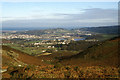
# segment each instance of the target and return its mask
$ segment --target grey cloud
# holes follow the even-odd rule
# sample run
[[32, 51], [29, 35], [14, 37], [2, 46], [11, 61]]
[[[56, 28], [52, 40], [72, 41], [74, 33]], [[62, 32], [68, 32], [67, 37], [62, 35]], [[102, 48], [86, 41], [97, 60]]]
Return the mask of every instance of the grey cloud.
[[75, 19], [102, 19], [107, 18], [111, 19], [109, 18], [116, 19], [117, 19], [118, 15], [117, 17], [118, 11], [119, 10], [113, 9], [103, 9], [97, 8], [93, 8], [91, 9], [87, 9], [83, 10], [86, 11], [81, 14], [80, 13], [78, 14], [57, 14], [60, 15], [65, 15], [70, 17], [68, 18]]
[[83, 13], [73, 14], [62, 14], [60, 13], [56, 14], [53, 15], [57, 16], [64, 16], [64, 18], [62, 19], [38, 19], [39, 18], [35, 19], [31, 19], [19, 20], [15, 20], [3, 21], [3, 27], [64, 27], [62, 26], [66, 27], [70, 27], [77, 26], [75, 27], [84, 26], [97, 26], [112, 25], [117, 25], [117, 23], [118, 11], [115, 9], [106, 9], [95, 8], [91, 9], [85, 9]]

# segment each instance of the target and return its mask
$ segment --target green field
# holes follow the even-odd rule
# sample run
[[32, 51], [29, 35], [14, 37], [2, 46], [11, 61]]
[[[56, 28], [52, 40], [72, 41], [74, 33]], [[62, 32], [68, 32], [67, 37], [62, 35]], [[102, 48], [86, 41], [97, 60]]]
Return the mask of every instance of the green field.
[[[13, 43], [6, 43], [3, 45], [7, 45], [15, 49], [17, 49], [26, 53], [31, 54], [29, 55], [34, 55], [44, 53], [41, 51], [46, 50], [50, 49], [46, 47], [49, 46], [47, 44], [45, 45], [33, 46], [31, 46], [29, 45], [36, 42], [40, 42], [41, 40], [37, 41], [35, 41], [25, 42], [23, 46], [23, 44]], [[56, 48], [52, 48], [52, 50], [56, 50]]]

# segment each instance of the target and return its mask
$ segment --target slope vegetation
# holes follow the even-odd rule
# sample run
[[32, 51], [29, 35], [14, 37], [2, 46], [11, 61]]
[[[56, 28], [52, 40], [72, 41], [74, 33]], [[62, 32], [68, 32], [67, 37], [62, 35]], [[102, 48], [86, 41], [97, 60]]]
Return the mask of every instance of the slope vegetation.
[[[42, 61], [42, 59], [32, 56], [29, 55], [23, 52], [12, 48], [8, 46], [2, 46], [3, 54], [2, 55], [3, 61], [3, 65], [6, 65], [11, 63], [12, 60], [12, 64], [14, 62], [20, 63], [19, 62], [26, 64], [39, 65], [45, 65]], [[15, 65], [15, 64], [14, 63], [14, 65]]]
[[100, 43], [91, 47], [90, 47], [76, 55], [69, 57], [62, 57], [60, 60], [61, 63], [65, 65], [67, 64], [72, 65], [79, 65], [90, 66], [94, 65], [109, 66], [118, 66], [119, 64], [118, 65], [119, 53], [118, 55], [119, 51], [118, 50], [120, 37], [118, 38], [114, 38]]

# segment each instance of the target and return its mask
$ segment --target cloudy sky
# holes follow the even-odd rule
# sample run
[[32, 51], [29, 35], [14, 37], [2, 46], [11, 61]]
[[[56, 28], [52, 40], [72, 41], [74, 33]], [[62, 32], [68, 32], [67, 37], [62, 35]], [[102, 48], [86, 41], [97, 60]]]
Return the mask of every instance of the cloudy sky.
[[116, 2], [3, 2], [2, 5], [2, 25], [3, 29], [6, 28], [37, 28], [48, 27], [52, 28], [61, 27], [91, 27], [115, 25], [117, 25], [118, 11], [118, 3]]

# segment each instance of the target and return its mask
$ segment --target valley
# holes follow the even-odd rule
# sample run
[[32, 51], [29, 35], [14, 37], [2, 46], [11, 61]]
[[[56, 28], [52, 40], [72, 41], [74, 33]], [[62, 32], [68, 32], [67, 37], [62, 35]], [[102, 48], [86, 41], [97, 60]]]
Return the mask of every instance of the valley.
[[[110, 34], [100, 33], [88, 31], [81, 31], [79, 32], [83, 34], [78, 34], [78, 32], [75, 32], [76, 30], [71, 31], [73, 35], [66, 35], [69, 33], [62, 33], [66, 31], [67, 30], [61, 29], [55, 29], [50, 31], [55, 31], [50, 33], [47, 29], [48, 32], [44, 34], [35, 33], [37, 37], [38, 36], [45, 36], [42, 41], [41, 38], [25, 37], [19, 37], [15, 38], [14, 34], [15, 35], [29, 35], [34, 34], [30, 31], [26, 32], [3, 32], [4, 35], [2, 39], [2, 70], [3, 80], [5, 79], [3, 78], [24, 78], [28, 79], [39, 78], [118, 78], [120, 77], [119, 72], [120, 72], [119, 57], [119, 53], [118, 55], [119, 49], [118, 49], [120, 37], [116, 34]], [[67, 38], [60, 37], [62, 35], [71, 36]], [[54, 35], [54, 37], [46, 38], [45, 34], [47, 36]], [[59, 39], [55, 34], [58, 30], [60, 32], [56, 35], [59, 35]], [[11, 36], [12, 34], [14, 37], [9, 37], [7, 36]], [[78, 39], [77, 41], [73, 39]], [[5, 39], [5, 35], [7, 35], [6, 37]], [[38, 32], [42, 33], [39, 31], [38, 31]]]

